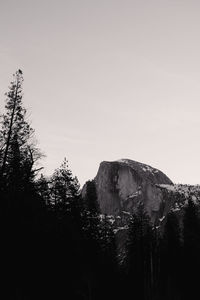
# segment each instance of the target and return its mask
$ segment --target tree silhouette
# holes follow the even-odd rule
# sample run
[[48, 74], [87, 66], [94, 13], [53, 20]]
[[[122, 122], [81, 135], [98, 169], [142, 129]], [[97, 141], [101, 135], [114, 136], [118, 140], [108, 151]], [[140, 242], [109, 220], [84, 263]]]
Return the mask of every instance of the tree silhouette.
[[23, 78], [22, 71], [18, 70], [13, 76], [14, 78], [11, 84], [9, 91], [6, 95], [7, 96], [5, 108], [6, 108], [6, 113], [2, 117], [2, 128], [0, 132], [0, 136], [1, 152], [3, 153], [2, 157], [1, 166], [1, 176], [4, 175], [9, 158], [9, 153], [11, 146], [11, 144], [17, 140], [20, 148], [24, 146], [28, 141], [33, 134], [33, 130], [30, 125], [26, 120], [26, 109], [22, 105], [22, 88]]
[[97, 214], [101, 211], [100, 210], [97, 197], [96, 185], [94, 180], [89, 180], [91, 181], [87, 181], [85, 185], [86, 187], [86, 192], [84, 197], [86, 208], [91, 214]]
[[33, 135], [34, 131], [26, 119], [26, 110], [22, 104], [22, 84], [23, 80], [22, 71], [18, 70], [15, 74], [6, 98], [5, 113], [2, 117], [0, 135], [0, 147], [1, 151], [0, 160], [0, 176], [1, 220], [3, 224], [3, 239], [2, 241], [5, 246], [5, 250], [4, 257], [7, 262], [6, 270], [5, 274], [8, 273], [12, 274], [9, 282], [12, 293], [11, 299], [19, 299], [25, 297], [26, 290], [23, 286], [31, 287], [29, 279], [33, 274], [33, 260], [38, 267], [38, 256], [34, 250], [39, 244], [40, 237], [43, 231], [44, 213], [44, 207], [40, 201], [37, 194], [35, 184], [35, 176], [38, 170], [34, 169], [35, 162], [41, 157], [40, 152], [35, 145], [33, 141]]
[[183, 255], [184, 260], [183, 271], [182, 270], [183, 276], [182, 280], [184, 284], [183, 292], [184, 290], [184, 299], [188, 299], [188, 297], [193, 298], [198, 291], [198, 276], [195, 275], [199, 272], [200, 264], [200, 259], [199, 255], [200, 247], [200, 230], [198, 213], [198, 209], [196, 205], [191, 198], [189, 198], [187, 207], [186, 205], [183, 221], [183, 238], [184, 240]]
[[181, 281], [181, 257], [182, 253], [180, 237], [180, 229], [179, 222], [175, 213], [172, 210], [167, 216], [166, 224], [165, 224], [163, 237], [160, 242], [161, 242], [160, 265], [161, 265], [160, 282], [160, 296], [164, 299], [179, 299], [180, 295]]
[[71, 206], [73, 200], [78, 197], [80, 188], [80, 186], [76, 177], [73, 177], [71, 170], [69, 169], [67, 161], [65, 157], [64, 160], [60, 167], [55, 170], [51, 178], [50, 179], [51, 201], [54, 205], [54, 207], [57, 212], [66, 213], [70, 210], [70, 204]]
[[152, 228], [150, 224], [150, 220], [144, 208], [144, 205], [141, 203], [138, 208], [136, 213], [133, 214], [129, 225], [129, 231], [127, 245], [127, 261], [128, 277], [129, 287], [134, 284], [134, 288], [137, 299], [147, 299], [151, 296], [152, 288], [151, 284], [152, 268]]

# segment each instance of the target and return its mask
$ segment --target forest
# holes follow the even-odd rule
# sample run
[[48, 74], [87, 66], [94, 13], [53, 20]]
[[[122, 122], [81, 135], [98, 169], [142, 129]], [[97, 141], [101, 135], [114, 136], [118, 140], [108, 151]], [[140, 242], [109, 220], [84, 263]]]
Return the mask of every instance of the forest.
[[14, 75], [5, 99], [5, 111], [1, 115], [0, 138], [0, 217], [2, 226], [1, 245], [2, 250], [1, 261], [2, 278], [1, 299], [22, 300], [70, 299], [79, 300], [125, 299], [142, 300], [184, 300], [195, 299], [199, 292], [200, 252], [200, 227], [199, 206], [190, 198], [184, 209], [181, 220], [175, 212], [171, 211], [167, 214], [165, 225], [161, 228], [151, 223], [149, 217], [141, 203], [136, 213], [131, 214], [128, 230], [123, 260], [119, 260], [119, 255], [113, 226], [107, 215], [102, 215], [99, 208], [94, 180], [88, 181], [86, 195], [82, 197], [79, 182], [70, 169], [66, 157], [50, 177], [43, 176], [40, 164], [42, 153], [35, 141], [35, 133], [27, 117], [27, 112], [22, 101], [23, 95], [23, 72], [19, 69]]

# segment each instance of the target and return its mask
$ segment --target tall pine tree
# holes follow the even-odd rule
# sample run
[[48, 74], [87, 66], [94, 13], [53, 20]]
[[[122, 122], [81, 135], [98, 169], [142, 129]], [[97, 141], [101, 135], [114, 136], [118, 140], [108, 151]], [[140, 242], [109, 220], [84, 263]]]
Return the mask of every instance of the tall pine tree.
[[[39, 245], [39, 234], [42, 230], [42, 217], [44, 210], [37, 196], [34, 179], [37, 171], [34, 167], [35, 163], [41, 156], [39, 151], [33, 142], [33, 134], [34, 132], [26, 118], [26, 110], [23, 106], [22, 99], [22, 91], [23, 75], [20, 69], [14, 75], [13, 80], [6, 96], [5, 114], [1, 116], [0, 145], [0, 189], [1, 221], [3, 224], [3, 242], [5, 250], [5, 261], [7, 261], [6, 272], [10, 273], [9, 288], [12, 292], [20, 295], [19, 298], [27, 297], [24, 286], [28, 286], [33, 270], [33, 260], [36, 266], [38, 258], [33, 249]], [[11, 298], [14, 298], [13, 294]]]
[[0, 144], [1, 153], [0, 158], [0, 182], [1, 192], [8, 193], [13, 189], [17, 192], [23, 192], [26, 190], [30, 189], [30, 184], [35, 176], [37, 170], [33, 167], [41, 156], [41, 153], [35, 145], [33, 138], [33, 134], [34, 132], [26, 118], [26, 110], [23, 106], [22, 99], [23, 94], [22, 91], [23, 75], [21, 70], [18, 70], [13, 76], [13, 80], [6, 96], [5, 113], [1, 117]]

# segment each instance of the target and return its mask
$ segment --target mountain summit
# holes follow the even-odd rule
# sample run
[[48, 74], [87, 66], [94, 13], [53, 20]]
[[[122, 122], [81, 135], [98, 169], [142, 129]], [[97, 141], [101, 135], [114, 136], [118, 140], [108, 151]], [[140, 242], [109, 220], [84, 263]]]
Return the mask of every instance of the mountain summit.
[[163, 198], [163, 194], [158, 185], [161, 184], [173, 185], [172, 181], [161, 171], [150, 166], [139, 162], [128, 159], [122, 159], [110, 162], [106, 161], [101, 162], [98, 172], [95, 178], [96, 189], [101, 212], [109, 215], [118, 216], [122, 214], [131, 213], [136, 209], [139, 203], [143, 202], [145, 208], [152, 220], [154, 222], [164, 214], [166, 204]]

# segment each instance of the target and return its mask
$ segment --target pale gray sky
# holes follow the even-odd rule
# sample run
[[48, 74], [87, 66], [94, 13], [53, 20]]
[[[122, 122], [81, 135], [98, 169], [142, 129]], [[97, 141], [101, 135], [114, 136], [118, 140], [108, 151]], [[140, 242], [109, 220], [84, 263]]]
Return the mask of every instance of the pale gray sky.
[[162, 170], [175, 182], [195, 184], [200, 182], [200, 1], [152, 0], [33, 0], [0, 0], [0, 105], [1, 111], [4, 104], [4, 95], [15, 71], [20, 67], [24, 73], [24, 104], [31, 114], [32, 125], [35, 129], [40, 148], [48, 155], [43, 162], [47, 175], [59, 166], [66, 155], [73, 173], [79, 177], [81, 183], [95, 176], [99, 163], [103, 160], [113, 160], [121, 158], [128, 158], [149, 164]]

